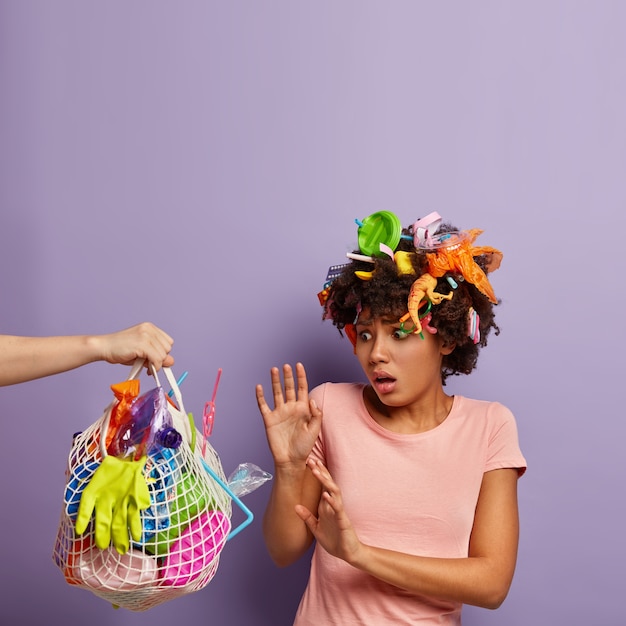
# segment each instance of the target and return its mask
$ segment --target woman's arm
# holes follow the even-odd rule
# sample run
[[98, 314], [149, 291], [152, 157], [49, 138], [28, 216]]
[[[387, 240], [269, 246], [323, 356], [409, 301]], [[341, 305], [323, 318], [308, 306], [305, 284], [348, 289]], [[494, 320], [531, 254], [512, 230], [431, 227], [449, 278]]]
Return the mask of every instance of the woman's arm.
[[95, 361], [104, 361], [129, 365], [139, 358], [143, 358], [152, 363], [158, 369], [162, 366], [171, 366], [175, 360], [169, 355], [174, 340], [163, 331], [148, 321], [111, 334], [43, 337], [28, 337], [5, 335], [0, 335], [0, 386], [15, 384], [67, 371]]
[[286, 468], [276, 467], [269, 501], [263, 519], [263, 534], [268, 551], [275, 564], [282, 568], [295, 562], [306, 552], [313, 540], [313, 536], [306, 525], [295, 512], [296, 506], [306, 503], [307, 507], [316, 508], [319, 501], [321, 489], [318, 482], [314, 479], [303, 462], [300, 467]]
[[305, 464], [320, 431], [322, 415], [321, 410], [308, 398], [308, 387], [305, 370], [300, 362], [296, 366], [296, 382], [290, 365], [283, 365], [284, 393], [278, 368], [271, 368], [271, 378], [274, 410], [267, 405], [262, 385], [257, 385], [256, 392], [258, 406], [264, 421], [268, 442], [274, 461], [274, 475], [271, 494], [263, 520], [263, 533], [268, 551], [276, 564], [282, 567], [294, 563], [312, 543], [313, 538], [307, 527], [295, 512], [296, 505], [301, 504], [316, 510], [321, 490], [319, 482], [312, 476]]
[[511, 584], [516, 563], [519, 531], [517, 496], [517, 469], [495, 470], [485, 473], [480, 491], [467, 558], [454, 559], [423, 557], [388, 550], [360, 543], [344, 510], [339, 489], [323, 466], [312, 460], [308, 462], [324, 489], [316, 518], [304, 507], [297, 507], [298, 514], [305, 522], [319, 543], [331, 554], [346, 561], [355, 567], [393, 585], [417, 594], [494, 609], [504, 601]]

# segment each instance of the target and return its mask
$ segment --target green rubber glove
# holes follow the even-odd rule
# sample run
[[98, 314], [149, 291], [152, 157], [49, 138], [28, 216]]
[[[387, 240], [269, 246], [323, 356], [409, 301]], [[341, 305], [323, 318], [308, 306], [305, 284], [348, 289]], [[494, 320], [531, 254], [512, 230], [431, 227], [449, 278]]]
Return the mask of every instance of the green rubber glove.
[[106, 549], [112, 541], [119, 554], [125, 554], [129, 547], [129, 531], [135, 541], [139, 541], [142, 533], [142, 526], [140, 511], [148, 508], [151, 503], [149, 491], [143, 472], [146, 461], [146, 456], [136, 461], [123, 460], [113, 456], [107, 456], [96, 470], [81, 496], [76, 523], [76, 533], [81, 536], [87, 528], [93, 511], [95, 516], [95, 543], [98, 548]]

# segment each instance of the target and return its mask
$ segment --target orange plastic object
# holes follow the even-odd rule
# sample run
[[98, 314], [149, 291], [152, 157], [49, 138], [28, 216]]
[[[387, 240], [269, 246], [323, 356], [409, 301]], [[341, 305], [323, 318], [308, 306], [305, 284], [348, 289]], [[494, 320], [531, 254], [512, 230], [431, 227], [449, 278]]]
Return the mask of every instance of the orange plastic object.
[[434, 305], [440, 304], [443, 299], [450, 300], [453, 296], [452, 292], [446, 295], [436, 292], [437, 280], [435, 277], [427, 273], [419, 277], [413, 284], [411, 288], [408, 300], [408, 306], [409, 312], [402, 317], [399, 321], [403, 322], [411, 318], [415, 326], [413, 332], [419, 335], [422, 331], [422, 325], [420, 319], [418, 310], [422, 301], [426, 298]]
[[428, 273], [436, 278], [444, 276], [448, 272], [460, 273], [466, 281], [472, 284], [478, 289], [493, 303], [497, 302], [493, 289], [485, 273], [475, 261], [474, 256], [488, 255], [488, 271], [495, 271], [500, 265], [503, 255], [499, 250], [488, 246], [476, 247], [471, 245], [483, 231], [479, 229], [472, 229], [464, 232], [467, 236], [457, 245], [449, 247], [443, 247], [432, 253], [426, 255], [429, 269]]
[[128, 421], [128, 416], [132, 402], [139, 394], [140, 384], [138, 379], [133, 379], [110, 386], [118, 402], [113, 406], [105, 441], [107, 451], [112, 439], [121, 424]]

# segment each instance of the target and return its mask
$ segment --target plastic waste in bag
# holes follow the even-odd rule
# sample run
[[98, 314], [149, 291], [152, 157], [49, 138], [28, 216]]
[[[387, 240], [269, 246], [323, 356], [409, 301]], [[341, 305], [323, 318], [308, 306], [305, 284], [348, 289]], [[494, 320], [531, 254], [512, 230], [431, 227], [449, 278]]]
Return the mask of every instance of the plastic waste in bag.
[[137, 460], [151, 452], [165, 448], [175, 449], [179, 446], [182, 440], [181, 434], [173, 428], [171, 416], [167, 408], [167, 400], [162, 387], [156, 387], [133, 400], [125, 414], [120, 416], [118, 426], [108, 429], [114, 431], [108, 449], [109, 454], [127, 460]]
[[262, 469], [254, 464], [250, 463], [243, 463], [238, 465], [236, 469], [232, 472], [228, 478], [228, 485], [232, 492], [238, 497], [246, 495], [255, 490], [267, 481], [272, 479], [272, 475]]

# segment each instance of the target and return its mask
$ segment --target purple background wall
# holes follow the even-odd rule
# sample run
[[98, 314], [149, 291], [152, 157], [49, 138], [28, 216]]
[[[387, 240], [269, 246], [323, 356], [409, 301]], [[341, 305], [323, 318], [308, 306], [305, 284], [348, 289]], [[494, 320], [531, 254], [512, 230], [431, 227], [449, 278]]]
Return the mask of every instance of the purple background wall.
[[[186, 408], [199, 415], [211, 392], [217, 368], [223, 368], [213, 442], [227, 473], [246, 460], [272, 470], [253, 390], [256, 382], [268, 382], [270, 365], [303, 360], [314, 383], [360, 377], [347, 342], [321, 320], [316, 295], [331, 264], [340, 263], [357, 238], [353, 220], [382, 209], [395, 211], [405, 224], [434, 209], [463, 228], [484, 228], [479, 243], [504, 250], [504, 263], [491, 281], [503, 303], [498, 314], [503, 333], [492, 341], [473, 376], [451, 381], [450, 392], [500, 400], [515, 412], [529, 471], [520, 483], [522, 533], [518, 568], [509, 598], [497, 613], [467, 607], [465, 625], [618, 624], [623, 620], [625, 426], [619, 398], [623, 383], [623, 245], [626, 149], [625, 4], [619, 1], [479, 1], [470, 3], [334, 1], [114, 1], [104, 2], [1, 0], [0, 5], [0, 326], [3, 333], [42, 335], [105, 332], [150, 319], [176, 337], [174, 373], [191, 372], [183, 387]], [[232, 626], [289, 625], [306, 578], [306, 562], [282, 571], [270, 564], [260, 535], [260, 520], [269, 491], [267, 484], [244, 500], [256, 515], [255, 523], [226, 545], [216, 578], [204, 590], [141, 614], [114, 609], [90, 593], [68, 586], [50, 558], [59, 514], [71, 434], [93, 422], [110, 400], [109, 385], [126, 377], [126, 368], [97, 363], [61, 376], [0, 390], [2, 434], [1, 624], [166, 625], [174, 619]]]

